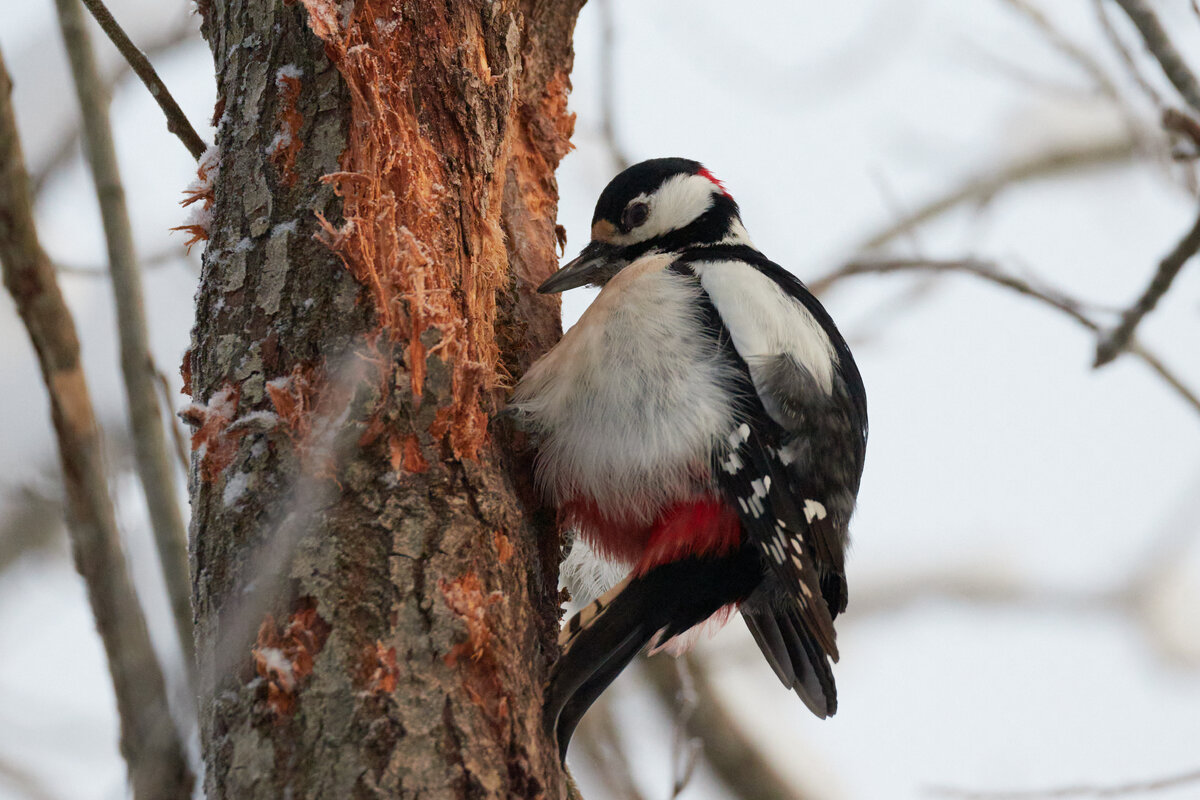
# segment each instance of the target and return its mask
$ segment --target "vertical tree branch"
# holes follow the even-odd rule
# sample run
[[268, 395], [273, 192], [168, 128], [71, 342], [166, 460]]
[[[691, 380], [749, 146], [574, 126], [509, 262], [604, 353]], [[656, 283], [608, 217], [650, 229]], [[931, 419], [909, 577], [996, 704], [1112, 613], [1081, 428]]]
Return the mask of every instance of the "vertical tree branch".
[[151, 358], [140, 275], [108, 115], [108, 95], [98, 73], [79, 0], [55, 0], [82, 115], [82, 126], [104, 228], [117, 314], [121, 365], [124, 379], [136, 460], [177, 632], [189, 676], [195, 668], [187, 555], [187, 538], [167, 449], [162, 416], [156, 394], [156, 373]]
[[34, 346], [48, 391], [64, 480], [70, 531], [76, 567], [85, 581], [96, 622], [108, 659], [121, 721], [121, 751], [127, 761], [135, 796], [138, 800], [189, 799], [193, 780], [178, 733], [169, 714], [164, 681], [126, 568], [102, 462], [100, 439], [84, 376], [74, 323], [64, 302], [50, 262], [37, 239], [29, 184], [10, 100], [11, 81], [0, 56], [0, 269]]

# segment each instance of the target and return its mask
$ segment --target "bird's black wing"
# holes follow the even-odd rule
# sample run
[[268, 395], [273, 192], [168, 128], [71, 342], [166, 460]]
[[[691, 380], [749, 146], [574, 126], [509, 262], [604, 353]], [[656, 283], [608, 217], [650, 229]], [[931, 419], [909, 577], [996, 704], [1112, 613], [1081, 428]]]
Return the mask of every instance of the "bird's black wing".
[[712, 332], [723, 355], [736, 367], [739, 423], [730, 434], [725, 448], [714, 456], [713, 472], [719, 488], [738, 512], [746, 538], [757, 546], [764, 564], [776, 576], [773, 593], [743, 607], [743, 618], [783, 684], [795, 689], [811, 710], [823, 718], [836, 710], [836, 697], [828, 658], [838, 659], [832, 619], [846, 607], [844, 565], [845, 529], [859, 484], [866, 439], [866, 403], [859, 374], [847, 346], [825, 311], [800, 282], [750, 248], [721, 247], [681, 258], [674, 269], [691, 272], [690, 262], [734, 260], [749, 263], [814, 316], [829, 337], [837, 358], [832, 392], [822, 391], [801, 363], [788, 352], [743, 359], [710, 298], [704, 304], [705, 330]]

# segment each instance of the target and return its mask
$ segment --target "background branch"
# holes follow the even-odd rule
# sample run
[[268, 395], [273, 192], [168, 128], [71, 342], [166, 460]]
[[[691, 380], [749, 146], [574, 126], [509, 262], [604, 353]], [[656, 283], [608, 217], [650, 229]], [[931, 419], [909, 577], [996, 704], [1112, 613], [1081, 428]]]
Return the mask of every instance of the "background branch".
[[194, 672], [195, 661], [186, 532], [176, 490], [176, 485], [168, 455], [150, 348], [140, 275], [108, 115], [107, 95], [99, 77], [79, 0], [56, 0], [60, 24], [82, 114], [82, 129], [102, 217], [118, 322], [121, 363], [129, 409], [129, 420], [138, 468], [185, 666], [189, 676]]
[[12, 83], [0, 55], [0, 269], [36, 351], [49, 396], [66, 491], [69, 529], [77, 568], [85, 582], [98, 629], [107, 654], [121, 722], [121, 750], [127, 762], [136, 799], [189, 798], [194, 780], [178, 733], [169, 714], [165, 685], [126, 566], [104, 471], [99, 434], [84, 376], [74, 324], [63, 299], [50, 262], [38, 241], [32, 211], [32, 199], [10, 99]]
[[930, 787], [930, 793], [938, 797], [953, 798], [957, 800], [1054, 800], [1072, 798], [1109, 798], [1131, 796], [1200, 783], [1200, 769], [1173, 776], [1109, 786], [1087, 785], [1076, 785], [1052, 789], [1024, 791], [976, 791], [945, 787]]
[[1098, 367], [1109, 363], [1127, 347], [1137, 326], [1146, 315], [1154, 309], [1159, 301], [1166, 293], [1184, 265], [1200, 250], [1200, 217], [1198, 217], [1190, 230], [1160, 263], [1152, 280], [1138, 300], [1122, 314], [1121, 321], [1114, 330], [1100, 338], [1094, 365]]
[[[79, 147], [82, 133], [78, 125], [73, 125], [55, 134], [55, 142], [48, 150], [48, 155], [31, 168], [32, 191], [35, 198], [40, 197], [49, 179], [66, 165]], [[145, 52], [152, 56], [169, 52], [193, 37], [199, 38], [190, 14], [183, 22], [160, 34], [147, 44]], [[106, 96], [111, 97], [119, 84], [133, 70], [128, 61], [121, 59], [118, 65], [104, 80]]]
[[[881, 259], [849, 262], [836, 270], [809, 283], [810, 290], [819, 295], [844, 278], [867, 274], [883, 274], [914, 271], [937, 272], [954, 272], [972, 275], [1036, 300], [1062, 312], [1090, 331], [1099, 333], [1103, 328], [1087, 314], [1085, 304], [1056, 290], [1036, 286], [1028, 281], [1001, 271], [993, 264], [974, 259], [946, 260], [942, 261], [925, 259]], [[1200, 414], [1200, 397], [1155, 355], [1134, 339], [1129, 342], [1127, 350], [1148, 366], [1189, 405]]]
[[1006, 4], [1030, 21], [1032, 25], [1038, 29], [1051, 46], [1080, 68], [1092, 81], [1101, 95], [1114, 102], [1120, 102], [1120, 93], [1113, 81], [1099, 61], [1078, 44], [1068, 37], [1036, 6], [1027, 0], [1003, 0]]
[[1115, 0], [1139, 31], [1146, 46], [1159, 63], [1165, 75], [1182, 97], [1194, 111], [1200, 112], [1200, 83], [1174, 46], [1153, 10], [1146, 4], [1145, 0]]
[[193, 127], [143, 52], [136, 47], [105, 6], [101, 0], [83, 0], [89, 11], [150, 92], [166, 116], [168, 130], [179, 138], [197, 161], [208, 147]]
[[964, 204], [981, 205], [988, 202], [1000, 192], [1014, 185], [1029, 181], [1077, 174], [1089, 168], [1110, 166], [1129, 162], [1136, 159], [1138, 142], [1130, 133], [1119, 136], [1080, 144], [1054, 147], [1032, 155], [1013, 160], [1006, 165], [969, 178], [943, 195], [932, 200], [895, 222], [870, 235], [859, 247], [860, 253], [876, 250], [893, 240]]
[[[717, 696], [703, 662], [692, 653], [682, 658], [692, 677], [693, 689], [697, 700], [694, 711], [684, 722], [687, 733], [702, 742], [704, 755], [717, 776], [735, 797], [747, 800], [803, 800], [805, 794], [781, 775], [767, 757], [747, 737], [740, 723]], [[644, 671], [664, 706], [672, 711], [677, 708], [683, 686], [673, 658], [659, 656], [641, 659]]]

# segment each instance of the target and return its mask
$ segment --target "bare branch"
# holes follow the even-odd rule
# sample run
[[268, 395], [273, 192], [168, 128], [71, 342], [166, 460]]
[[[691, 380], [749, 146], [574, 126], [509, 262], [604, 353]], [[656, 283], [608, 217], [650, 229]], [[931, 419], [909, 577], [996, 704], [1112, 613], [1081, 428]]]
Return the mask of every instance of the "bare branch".
[[34, 346], [48, 393], [62, 467], [76, 568], [85, 581], [96, 622], [108, 658], [121, 724], [121, 750], [127, 761], [136, 799], [189, 798], [194, 781], [179, 737], [169, 713], [164, 680], [126, 566], [104, 471], [99, 434], [83, 371], [74, 323], [64, 302], [50, 262], [37, 238], [29, 183], [10, 99], [12, 83], [0, 56], [0, 269]]
[[[67, 164], [79, 146], [82, 133], [77, 124], [56, 133], [56, 141], [49, 149], [49, 154], [39, 163], [31, 166], [31, 176], [33, 192], [35, 199], [41, 195], [49, 179]], [[182, 23], [161, 34], [146, 45], [145, 52], [152, 56], [171, 51], [191, 37], [199, 37], [192, 21], [189, 17]], [[132, 69], [127, 61], [121, 60], [118, 67], [104, 79], [106, 95], [111, 97], [117, 86]]]
[[[702, 743], [705, 756], [718, 777], [734, 796], [748, 800], [802, 800], [805, 793], [789, 783], [766, 757], [746, 736], [739, 722], [719, 700], [701, 660], [689, 654], [684, 659], [692, 677], [695, 694], [698, 698], [694, 713], [684, 721], [687, 731]], [[643, 660], [645, 672], [655, 689], [661, 702], [669, 709], [676, 707], [682, 686], [678, 671], [670, 658], [661, 655]]]
[[1200, 769], [1169, 777], [1109, 786], [1087, 785], [1083, 784], [1044, 790], [1020, 791], [976, 791], [945, 787], [930, 787], [929, 791], [933, 796], [966, 800], [1054, 800], [1069, 798], [1110, 798], [1136, 795], [1200, 783]]
[[[939, 261], [920, 259], [892, 259], [850, 262], [828, 274], [808, 283], [813, 292], [819, 294], [846, 277], [868, 274], [883, 274], [914, 271], [937, 272], [956, 272], [975, 276], [1041, 302], [1059, 310], [1090, 331], [1099, 332], [1102, 327], [1087, 314], [1087, 306], [1053, 289], [1037, 286], [1026, 280], [1004, 273], [988, 262], [971, 259]], [[1200, 396], [1190, 389], [1153, 354], [1133, 339], [1126, 349], [1142, 361], [1164, 380], [1193, 409], [1200, 413]]]
[[1200, 112], [1200, 83], [1170, 40], [1153, 10], [1146, 4], [1145, 0], [1115, 0], [1137, 28], [1147, 48], [1157, 60], [1166, 76], [1182, 97], [1196, 112]]
[[613, 8], [614, 0], [603, 0], [598, 4], [601, 15], [602, 37], [600, 53], [600, 75], [601, 135], [618, 170], [622, 171], [631, 165], [631, 161], [621, 145], [615, 130], [616, 120], [616, 61], [615, 57], [616, 37], [616, 27]]
[[[144, 258], [140, 263], [142, 271], [161, 268], [170, 264], [187, 260], [186, 254], [181, 251], [181, 247], [177, 244], [171, 244], [158, 252]], [[109, 265], [88, 266], [75, 264], [55, 263], [55, 271], [61, 275], [104, 278], [108, 278], [110, 273]]]
[[673, 707], [675, 720], [673, 736], [671, 760], [672, 768], [672, 783], [671, 800], [679, 797], [693, 777], [699, 752], [703, 750], [703, 745], [698, 739], [689, 734], [689, 724], [698, 707], [699, 699], [692, 674], [685, 662], [675, 658], [671, 666], [675, 669], [679, 688], [675, 695]]
[[1167, 108], [1162, 113], [1162, 124], [1163, 128], [1188, 140], [1194, 150], [1189, 154], [1183, 154], [1185, 158], [1195, 158], [1200, 157], [1200, 121], [1193, 117], [1177, 109]]
[[1099, 339], [1094, 366], [1100, 367], [1114, 360], [1128, 345], [1137, 326], [1146, 315], [1151, 312], [1166, 293], [1184, 265], [1200, 250], [1200, 217], [1198, 217], [1192, 227], [1167, 256], [1162, 259], [1153, 278], [1139, 299], [1123, 314], [1120, 322], [1114, 330]]
[[20, 765], [5, 757], [0, 754], [0, 783], [7, 783], [19, 793], [30, 800], [57, 800], [56, 796], [33, 774]]
[[1130, 133], [1117, 137], [1075, 145], [1060, 146], [1014, 161], [1003, 167], [968, 179], [960, 185], [872, 235], [860, 246], [860, 253], [876, 250], [898, 237], [964, 204], [984, 204], [1006, 188], [1031, 180], [1055, 177], [1093, 167], [1104, 167], [1132, 162], [1138, 156], [1137, 141]]
[[190, 450], [184, 433], [180, 427], [179, 418], [175, 415], [170, 384], [166, 374], [152, 361], [151, 363], [155, 376], [167, 422], [171, 435], [176, 457], [184, 474], [188, 473], [189, 465], [189, 454]]
[[1103, 66], [1089, 53], [1068, 37], [1036, 6], [1027, 0], [1002, 0], [1027, 19], [1038, 29], [1052, 46], [1082, 70], [1092, 81], [1103, 96], [1115, 102], [1119, 102], [1120, 94], [1115, 84]]
[[1139, 64], [1116, 30], [1108, 13], [1106, 4], [1107, 0], [1093, 0], [1093, 6], [1099, 23], [1104, 34], [1124, 65], [1128, 74], [1154, 106], [1160, 109], [1166, 107], [1166, 103], [1144, 74]]
[[1195, 547], [1200, 528], [1195, 524], [1200, 498], [1194, 488], [1200, 481], [1197, 473], [1192, 488], [1183, 492], [1156, 527], [1138, 536], [1147, 543], [1136, 557], [1127, 560], [1131, 566], [1125, 575], [1114, 584], [1094, 589], [1037, 585], [1012, 572], [996, 568], [1005, 559], [987, 555], [971, 561], [938, 564], [903, 575], [884, 574], [860, 584], [846, 618], [852, 624], [877, 615], [894, 614], [931, 599], [981, 606], [1026, 610], [1039, 613], [1123, 615], [1144, 634], [1148, 647], [1173, 666], [1192, 667], [1197, 665], [1196, 652], [1179, 643], [1161, 612], [1161, 589], [1170, 583], [1172, 574]]
[[602, 695], [599, 701], [593, 705], [583, 720], [574, 738], [574, 742], [593, 764], [599, 777], [612, 796], [632, 800], [646, 800], [634, 780], [629, 762], [622, 748], [612, 712], [611, 699]]
[[117, 313], [122, 367], [137, 465], [148, 506], [158, 554], [188, 675], [193, 675], [195, 663], [187, 553], [187, 536], [176, 491], [176, 483], [167, 452], [145, 315], [141, 280], [108, 115], [107, 102], [78, 0], [55, 0], [82, 114], [82, 127], [101, 212]]
[[105, 6], [102, 0], [82, 0], [106, 34], [145, 85], [166, 116], [168, 130], [179, 138], [197, 161], [208, 147], [193, 127], [143, 52], [136, 47]]
[[58, 540], [61, 531], [62, 503], [59, 498], [51, 497], [32, 486], [27, 485], [0, 495], [4, 512], [0, 520], [0, 576], [26, 554], [47, 549]]

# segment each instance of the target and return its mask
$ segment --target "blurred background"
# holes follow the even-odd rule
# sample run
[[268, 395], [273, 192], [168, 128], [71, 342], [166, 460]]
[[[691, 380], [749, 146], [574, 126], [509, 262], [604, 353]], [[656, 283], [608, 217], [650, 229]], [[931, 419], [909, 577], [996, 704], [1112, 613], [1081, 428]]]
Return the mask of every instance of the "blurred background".
[[[700, 159], [727, 184], [759, 249], [816, 288], [852, 345], [869, 391], [871, 434], [849, 568], [850, 608], [840, 622], [839, 715], [819, 722], [780, 686], [740, 623], [731, 625], [683, 662], [659, 655], [626, 672], [581, 726], [570, 763], [586, 798], [1200, 797], [1200, 298], [1200, 262], [1189, 264], [1135, 333], [1139, 350], [1093, 370], [1098, 338], [1144, 290], [1160, 261], [1196, 223], [1199, 140], [1163, 128], [1162, 111], [1186, 108], [1120, 9], [1108, 0], [866, 0], [856, 3], [592, 0], [578, 19], [573, 99], [576, 149], [558, 171], [568, 256], [584, 245], [597, 194], [623, 164], [667, 154]], [[111, 800], [126, 796], [115, 707], [103, 652], [62, 525], [58, 468], [43, 384], [8, 294], [0, 294], [0, 800]], [[8, 3], [0, 14], [0, 42], [15, 83], [14, 103], [36, 189], [39, 227], [79, 327], [89, 381], [105, 433], [127, 553], [169, 676], [180, 664], [130, 451], [103, 237], [78, 139], [77, 108], [51, 3]], [[153, 353], [180, 407], [178, 364], [188, 344], [200, 252], [184, 253], [182, 192], [195, 177], [194, 161], [166, 129], [156, 105], [97, 31], [94, 44], [113, 86], [117, 144], [145, 276]], [[215, 101], [211, 59], [188, 3], [112, 0], [109, 4], [197, 125], [209, 119]], [[1191, 0], [1149, 2], [1192, 69], [1200, 70], [1200, 11]], [[595, 293], [576, 289], [564, 298], [564, 325], [572, 324]]]

